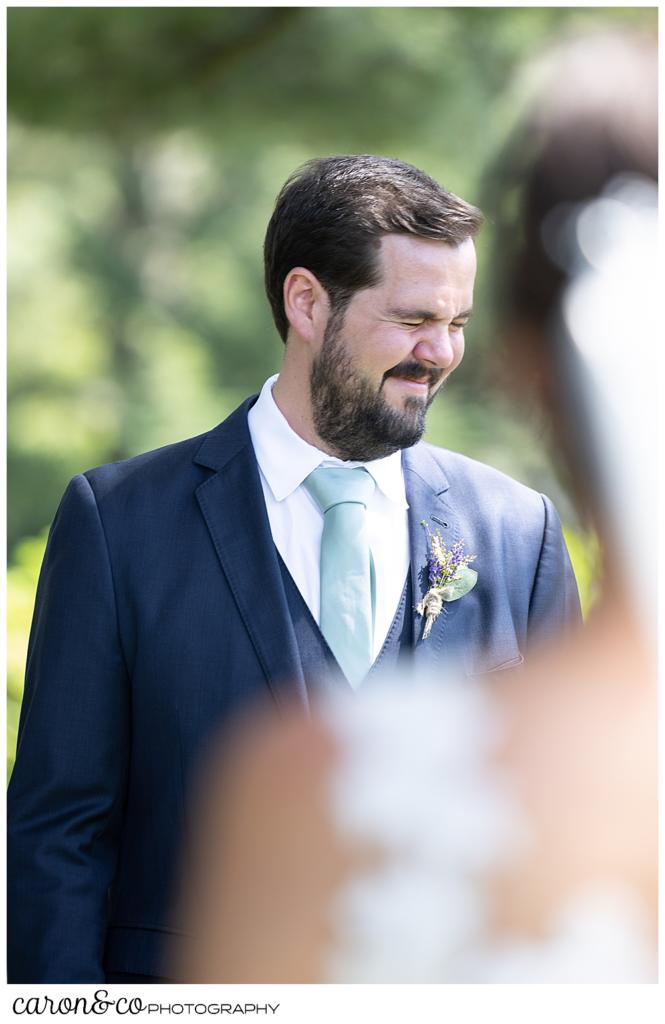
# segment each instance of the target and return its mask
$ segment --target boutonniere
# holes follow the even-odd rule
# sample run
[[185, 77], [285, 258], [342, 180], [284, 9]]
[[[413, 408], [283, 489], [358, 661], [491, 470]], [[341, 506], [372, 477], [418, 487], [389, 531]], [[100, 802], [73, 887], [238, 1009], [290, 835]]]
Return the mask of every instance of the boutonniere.
[[464, 541], [460, 540], [448, 550], [440, 532], [432, 533], [427, 523], [423, 519], [422, 524], [427, 530], [430, 548], [427, 564], [421, 574], [428, 587], [427, 592], [415, 609], [418, 614], [425, 617], [425, 623], [422, 639], [426, 640], [429, 636], [433, 623], [441, 612], [444, 602], [452, 602], [464, 596], [476, 585], [478, 573], [468, 567], [470, 562], [475, 560], [476, 556], [463, 554]]

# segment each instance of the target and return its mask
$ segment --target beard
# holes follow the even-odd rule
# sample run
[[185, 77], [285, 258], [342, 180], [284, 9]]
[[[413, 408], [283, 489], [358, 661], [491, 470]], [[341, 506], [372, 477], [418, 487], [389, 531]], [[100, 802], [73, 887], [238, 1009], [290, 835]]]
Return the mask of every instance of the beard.
[[[341, 338], [344, 309], [332, 312], [327, 325], [320, 354], [314, 361], [310, 374], [310, 393], [314, 424], [317, 434], [337, 457], [345, 461], [369, 461], [387, 456], [400, 449], [411, 447], [419, 441], [424, 433], [427, 411], [437, 393], [444, 371], [436, 368], [428, 368], [413, 360], [403, 362], [385, 372], [379, 389], [355, 370]], [[384, 382], [392, 376], [400, 376], [426, 381], [428, 385], [427, 396], [407, 396], [403, 410], [397, 410], [386, 401], [383, 391]]]

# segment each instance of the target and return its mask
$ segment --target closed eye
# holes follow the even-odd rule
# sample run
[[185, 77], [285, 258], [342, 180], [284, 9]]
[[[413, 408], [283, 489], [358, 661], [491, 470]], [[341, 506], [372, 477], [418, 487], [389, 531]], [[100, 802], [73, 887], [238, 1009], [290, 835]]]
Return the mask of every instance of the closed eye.
[[[441, 322], [443, 318], [430, 311], [422, 310], [413, 311], [398, 308], [387, 311], [387, 319], [395, 322], [402, 326], [410, 328], [419, 326], [426, 322]], [[467, 309], [458, 314], [455, 319], [450, 322], [450, 327], [458, 331], [467, 325], [472, 313], [471, 309]]]
[[[451, 329], [458, 330], [464, 329], [467, 325], [469, 321], [468, 318], [462, 321], [453, 321], [450, 325]], [[407, 327], [414, 327], [422, 325], [425, 321], [424, 319], [414, 321], [400, 321], [401, 325]]]

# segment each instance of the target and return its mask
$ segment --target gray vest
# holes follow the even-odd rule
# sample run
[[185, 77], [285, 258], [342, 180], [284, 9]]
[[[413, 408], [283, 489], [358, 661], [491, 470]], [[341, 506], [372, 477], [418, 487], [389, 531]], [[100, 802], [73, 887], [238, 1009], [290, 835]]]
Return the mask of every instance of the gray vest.
[[[341, 688], [348, 691], [351, 687], [338, 664], [291, 575], [277, 551], [289, 611], [293, 624], [307, 690], [310, 697], [328, 690]], [[387, 670], [394, 669], [400, 661], [408, 661], [414, 645], [413, 628], [411, 575], [407, 572], [407, 577], [395, 615], [383, 645], [368, 675], [360, 685], [364, 687]]]

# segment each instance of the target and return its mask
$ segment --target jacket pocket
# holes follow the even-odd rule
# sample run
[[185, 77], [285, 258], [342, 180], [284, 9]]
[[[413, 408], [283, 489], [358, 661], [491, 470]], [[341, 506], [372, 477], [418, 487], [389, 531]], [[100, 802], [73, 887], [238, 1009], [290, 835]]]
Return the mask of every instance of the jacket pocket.
[[466, 673], [468, 677], [479, 677], [486, 676], [490, 674], [515, 668], [523, 664], [525, 658], [518, 649], [516, 654], [506, 659], [500, 660], [497, 662], [493, 661], [491, 657], [486, 657], [483, 662], [476, 662], [472, 665], [467, 667]]

